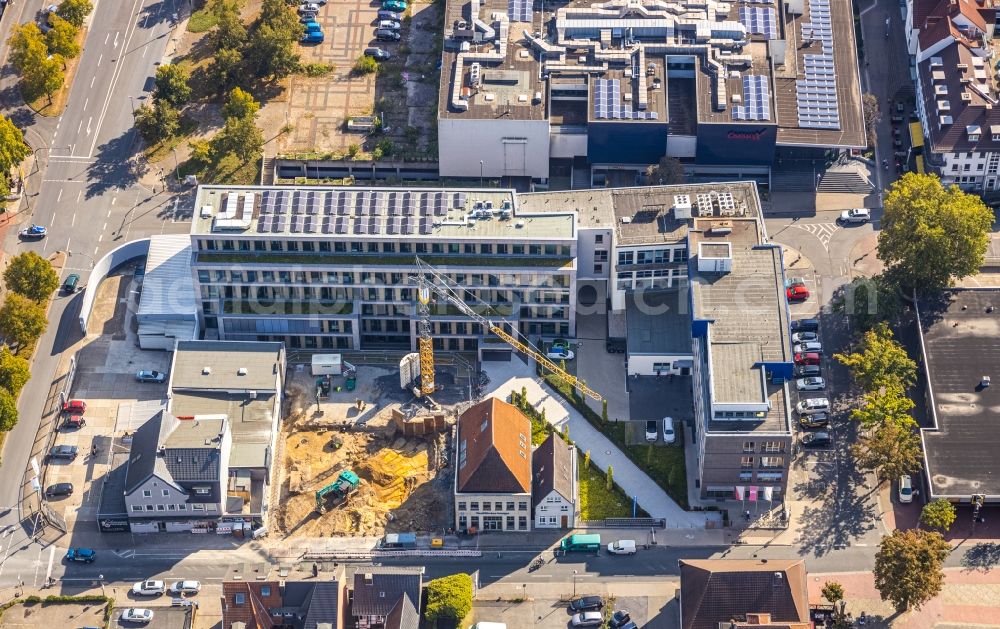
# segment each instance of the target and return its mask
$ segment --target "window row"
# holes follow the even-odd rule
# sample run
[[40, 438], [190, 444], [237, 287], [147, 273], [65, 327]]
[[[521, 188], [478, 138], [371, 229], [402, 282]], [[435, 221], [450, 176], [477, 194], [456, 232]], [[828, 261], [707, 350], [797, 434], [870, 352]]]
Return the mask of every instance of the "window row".
[[688, 256], [686, 247], [680, 247], [676, 248], [671, 248], [653, 249], [633, 251], [618, 251], [618, 266], [637, 264], [635, 265], [655, 264], [664, 264], [672, 262], [685, 262]]
[[[155, 511], [160, 512], [188, 511], [188, 504], [160, 504], [154, 505], [150, 504], [142, 505], [131, 505], [131, 512], [151, 512]], [[190, 505], [192, 511], [197, 511], [216, 512], [218, 507], [214, 504], [207, 504], [195, 503]]]
[[[524, 531], [528, 529], [528, 522], [526, 516], [517, 516], [517, 528], [514, 527], [515, 521], [515, 516], [506, 516], [506, 520], [501, 516], [484, 516], [482, 519], [482, 530], [520, 530]], [[469, 528], [480, 529], [480, 517], [475, 515], [467, 517], [464, 515], [459, 515], [458, 521], [459, 529], [464, 530]]]
[[[262, 270], [228, 268], [224, 269], [198, 269], [198, 279], [200, 283], [297, 284], [373, 285], [406, 286], [411, 276], [405, 273], [373, 271]], [[570, 287], [571, 277], [566, 273], [524, 274], [451, 273], [446, 276], [453, 284], [463, 288], [476, 287], [512, 288], [517, 287], [552, 287], [558, 289]]]
[[[457, 504], [457, 511], [464, 511], [468, 510], [475, 511], [515, 511], [515, 501], [498, 501], [492, 502], [484, 501], [481, 503], [478, 501], [459, 501]], [[517, 511], [527, 511], [528, 507], [527, 501], [517, 501]]]
[[[784, 457], [777, 457], [761, 456], [759, 461], [761, 469], [769, 469], [784, 468]], [[754, 469], [755, 458], [754, 456], [741, 456], [741, 469]]]
[[[785, 452], [786, 442], [782, 441], [766, 441], [760, 443], [760, 453], [781, 453]], [[742, 451], [748, 453], [756, 451], [757, 442], [749, 441], [745, 441], [742, 447]]]
[[478, 242], [457, 243], [451, 242], [416, 243], [388, 241], [334, 241], [327, 239], [317, 241], [296, 239], [288, 240], [220, 240], [203, 238], [196, 240], [197, 251], [218, 252], [278, 252], [382, 254], [503, 255], [559, 256], [566, 257], [571, 256], [571, 246], [567, 244], [541, 244]]

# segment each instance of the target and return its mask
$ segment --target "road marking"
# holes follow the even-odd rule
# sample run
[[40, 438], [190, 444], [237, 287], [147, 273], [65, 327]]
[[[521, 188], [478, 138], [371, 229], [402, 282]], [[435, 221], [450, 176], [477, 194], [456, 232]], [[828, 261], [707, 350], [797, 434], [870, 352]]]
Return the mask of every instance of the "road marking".
[[831, 238], [839, 227], [834, 223], [808, 223], [804, 224], [796, 224], [795, 227], [809, 233], [818, 239], [823, 247], [828, 251]]
[[88, 120], [87, 133], [87, 135], [90, 135], [91, 131], [91, 126], [92, 118], [91, 116]]
[[96, 65], [100, 66], [103, 59], [103, 52], [99, 57], [98, 64]]
[[99, 249], [99, 247], [97, 246], [95, 246], [94, 256], [96, 257], [98, 253]]
[[58, 204], [61, 200], [61, 197], [63, 193], [63, 188], [60, 188], [57, 197], [57, 202]]
[[83, 109], [85, 112], [89, 103], [89, 98], [90, 97], [86, 98], [85, 103], [83, 107]]
[[76, 213], [74, 213], [71, 220], [71, 227], [73, 227], [75, 225]]
[[[118, 80], [124, 64], [116, 63], [113, 72], [112, 80], [108, 89], [104, 105], [101, 111], [97, 124], [97, 130], [101, 128]], [[136, 19], [126, 28], [125, 49], [127, 49], [133, 35], [138, 22]], [[135, 0], [129, 14], [133, 19], [138, 17], [137, 8], [141, 6], [142, 0]], [[93, 141], [88, 153], [88, 157], [93, 155], [98, 140], [96, 132]], [[116, 48], [117, 46], [117, 32], [116, 34]]]
[[110, 33], [109, 31], [106, 35], [106, 37], [104, 42], [105, 46], [108, 42], [110, 38]]
[[82, 195], [83, 190], [81, 189], [78, 193], [77, 201], [78, 203], [81, 201]]
[[103, 226], [102, 228], [102, 232], [106, 231], [107, 227], [107, 221]]
[[91, 85], [90, 83], [90, 88], [92, 89], [96, 80], [96, 73], [92, 78]]
[[113, 47], [117, 49], [118, 45], [118, 39], [120, 32], [121, 31], [117, 31], [115, 34], [115, 38], [113, 43]]
[[79, 133], [82, 128], [82, 119], [81, 119], [78, 125], [78, 129], [77, 133], [79, 134]]
[[70, 244], [71, 240], [71, 238], [70, 236], [67, 240], [65, 251], [70, 252], [71, 250]]
[[100, 243], [103, 239], [103, 235], [102, 233], [99, 237], [99, 241]]

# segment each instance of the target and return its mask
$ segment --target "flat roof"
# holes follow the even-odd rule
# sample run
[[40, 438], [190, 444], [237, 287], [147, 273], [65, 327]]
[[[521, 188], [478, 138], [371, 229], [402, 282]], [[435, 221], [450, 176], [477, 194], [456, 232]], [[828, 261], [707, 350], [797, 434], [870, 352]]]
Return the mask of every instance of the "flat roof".
[[572, 240], [576, 238], [574, 213], [529, 214], [516, 208], [514, 190], [480, 189], [382, 188], [316, 186], [199, 186], [195, 203], [196, 212], [192, 222], [191, 234], [224, 237], [228, 234], [249, 235], [265, 238], [275, 236], [313, 238], [348, 239], [384, 238], [422, 240], [437, 238], [454, 240], [468, 239]]
[[175, 318], [194, 319], [197, 313], [191, 268], [192, 247], [189, 235], [167, 235], [157, 234], [151, 236], [149, 250], [146, 260], [143, 288], [137, 313], [141, 320], [150, 317], [171, 319]]
[[[261, 391], [275, 391], [282, 363], [283, 344], [278, 342], [226, 341], [179, 341], [176, 347], [170, 379], [170, 389], [179, 390]], [[183, 415], [175, 411], [174, 415]]]
[[688, 302], [688, 287], [680, 289], [657, 291], [630, 292], [626, 294], [626, 319], [629, 353], [637, 355], [646, 354], [690, 354], [692, 350], [691, 343], [691, 320]]
[[[711, 434], [734, 433], [789, 433], [792, 429], [791, 424], [790, 403], [786, 395], [784, 385], [777, 385], [766, 381], [764, 391], [769, 407], [763, 416], [754, 418], [724, 419], [709, 418], [706, 424], [706, 431]], [[749, 370], [755, 373], [759, 374], [759, 370]]]
[[922, 429], [926, 470], [934, 497], [957, 497], [967, 499], [973, 494], [986, 494], [996, 500], [1000, 495], [1000, 431], [997, 429], [1000, 405], [1000, 377], [997, 386], [979, 387], [983, 376], [1000, 376], [995, 370], [1000, 363], [1000, 297], [1000, 288], [950, 290], [943, 305], [920, 303], [921, 337], [932, 403], [931, 416], [935, 426]]
[[161, 445], [165, 448], [190, 448], [219, 447], [219, 442], [214, 441], [225, 429], [225, 419], [219, 418], [199, 418], [195, 419], [178, 421]]
[[173, 392], [171, 399], [171, 411], [178, 416], [223, 415], [227, 416], [234, 444], [263, 441], [270, 441], [271, 430], [274, 423], [274, 412], [275, 394], [260, 394], [256, 399], [250, 400], [243, 394], [210, 393], [206, 392], [188, 393]]
[[711, 346], [711, 361], [714, 387], [712, 400], [718, 403], [763, 403], [765, 395], [762, 386], [762, 375], [759, 367], [754, 367], [761, 359], [761, 349], [757, 343], [719, 343], [713, 342]]

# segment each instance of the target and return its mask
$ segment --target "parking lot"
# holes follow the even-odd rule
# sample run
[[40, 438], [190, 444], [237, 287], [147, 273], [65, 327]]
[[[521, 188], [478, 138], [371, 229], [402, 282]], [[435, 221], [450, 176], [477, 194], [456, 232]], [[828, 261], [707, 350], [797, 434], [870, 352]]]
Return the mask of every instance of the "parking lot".
[[[154, 604], [144, 604], [141, 600], [129, 603], [119, 601], [110, 624], [111, 629], [133, 629], [140, 627], [147, 629], [188, 629], [194, 626], [195, 621], [196, 609], [164, 606], [162, 601], [158, 601]], [[121, 613], [130, 606], [152, 610], [153, 618], [147, 623], [130, 622], [121, 620]]]

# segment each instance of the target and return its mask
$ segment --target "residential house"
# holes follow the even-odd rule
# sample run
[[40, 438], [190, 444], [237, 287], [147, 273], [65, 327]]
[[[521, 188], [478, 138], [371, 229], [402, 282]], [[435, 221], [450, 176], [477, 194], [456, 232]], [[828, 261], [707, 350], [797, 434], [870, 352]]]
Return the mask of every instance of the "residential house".
[[792, 629], [810, 629], [806, 567], [803, 560], [716, 560], [680, 560], [680, 609], [681, 629], [709, 629], [754, 627]]
[[323, 572], [314, 578], [312, 574], [295, 572], [288, 574], [279, 574], [266, 564], [245, 566], [239, 565], [230, 570], [223, 583], [222, 612], [222, 629], [340, 629], [345, 626], [343, 621], [346, 597], [344, 575], [342, 569], [330, 574]]
[[350, 612], [358, 629], [419, 629], [423, 568], [366, 566], [358, 568], [354, 575]]
[[569, 444], [556, 434], [550, 434], [548, 438], [532, 452], [532, 504], [535, 528], [554, 528], [571, 529], [576, 527], [577, 497], [577, 458], [575, 446]]
[[456, 528], [461, 530], [530, 531], [530, 513], [532, 468], [531, 463], [531, 423], [515, 406], [496, 398], [489, 398], [469, 408], [459, 417], [457, 431], [455, 494]]

